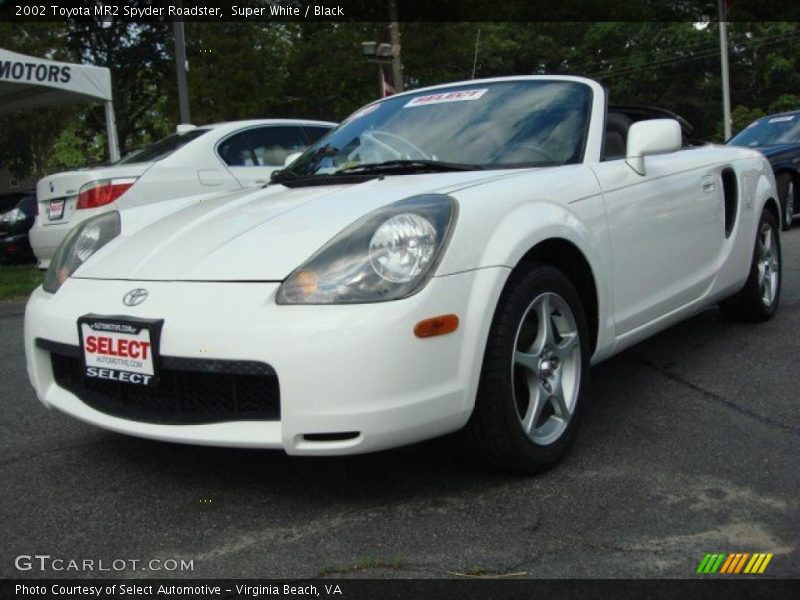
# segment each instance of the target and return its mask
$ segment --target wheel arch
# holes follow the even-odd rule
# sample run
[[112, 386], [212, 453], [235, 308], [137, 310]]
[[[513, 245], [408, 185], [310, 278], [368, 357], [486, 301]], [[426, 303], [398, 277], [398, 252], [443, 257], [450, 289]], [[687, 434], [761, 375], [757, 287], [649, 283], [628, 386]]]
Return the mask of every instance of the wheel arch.
[[755, 173], [756, 177], [756, 181], [752, 188], [752, 203], [755, 210], [755, 216], [753, 224], [753, 236], [755, 236], [755, 232], [760, 215], [763, 210], [769, 210], [775, 217], [778, 223], [782, 223], [782, 209], [778, 194], [777, 183], [777, 178], [780, 172], [773, 171], [772, 167], [765, 158], [758, 167], [748, 165], [754, 171], [761, 171]]
[[779, 177], [786, 175], [790, 177], [793, 182], [795, 186], [795, 199], [797, 200], [798, 189], [800, 191], [800, 173], [797, 169], [792, 167], [793, 166], [785, 165], [783, 166], [777, 166], [774, 171], [774, 175], [776, 180], [776, 185]]
[[[480, 268], [502, 267], [509, 274], [535, 260], [562, 269], [578, 291], [586, 296], [583, 300], [588, 319], [591, 323], [592, 362], [598, 362], [608, 356], [615, 343], [611, 279], [612, 269], [609, 235], [604, 201], [593, 173], [576, 168], [568, 181], [551, 173], [552, 180], [540, 184], [547, 192], [539, 192], [542, 197], [532, 198], [530, 190], [521, 188], [518, 182], [509, 181], [508, 189], [502, 188], [497, 193], [499, 200], [509, 203], [508, 209], [500, 211], [495, 203], [482, 202], [482, 191], [474, 188], [455, 197], [465, 207], [459, 218], [460, 222], [441, 267], [441, 275]], [[503, 282], [498, 291], [498, 300], [507, 283]]]
[[523, 255], [514, 267], [514, 271], [530, 268], [534, 264], [543, 263], [554, 267], [562, 271], [576, 289], [584, 305], [584, 309], [589, 327], [591, 339], [591, 353], [594, 353], [597, 346], [600, 319], [599, 314], [599, 300], [597, 284], [595, 274], [588, 259], [578, 246], [565, 238], [553, 237], [538, 242]]

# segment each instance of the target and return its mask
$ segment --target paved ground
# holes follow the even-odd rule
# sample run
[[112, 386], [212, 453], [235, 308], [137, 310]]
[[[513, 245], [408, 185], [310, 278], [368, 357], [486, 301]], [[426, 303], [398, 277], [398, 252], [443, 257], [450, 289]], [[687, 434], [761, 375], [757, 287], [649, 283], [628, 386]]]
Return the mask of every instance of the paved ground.
[[193, 558], [195, 577], [311, 577], [316, 576], [445, 577], [453, 573], [521, 573], [531, 577], [691, 577], [705, 552], [774, 552], [769, 576], [800, 577], [800, 402], [797, 391], [800, 320], [800, 229], [785, 235], [785, 284], [781, 311], [774, 321], [760, 326], [731, 325], [713, 309], [593, 369], [593, 406], [576, 447], [566, 462], [547, 475], [525, 479], [486, 474], [454, 459], [447, 444], [434, 443], [405, 450], [347, 459], [296, 459], [279, 453], [187, 447], [140, 440], [105, 432], [42, 408], [27, 385], [21, 341], [21, 306], [0, 306], [0, 577], [44, 574], [14, 570], [14, 556], [39, 553], [70, 559]]

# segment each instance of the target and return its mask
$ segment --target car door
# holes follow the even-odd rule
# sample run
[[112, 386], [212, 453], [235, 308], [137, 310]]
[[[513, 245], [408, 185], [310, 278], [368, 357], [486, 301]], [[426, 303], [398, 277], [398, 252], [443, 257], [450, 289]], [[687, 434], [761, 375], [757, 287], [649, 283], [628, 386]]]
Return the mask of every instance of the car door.
[[218, 153], [232, 174], [245, 186], [268, 183], [272, 172], [283, 167], [287, 156], [305, 149], [308, 144], [307, 137], [301, 126], [263, 126], [244, 130], [226, 138], [218, 147]]
[[594, 169], [605, 198], [613, 265], [614, 310], [617, 335], [623, 335], [681, 308], [702, 296], [713, 282], [719, 250], [724, 240], [724, 208], [721, 186], [712, 166], [699, 166], [692, 149], [685, 149], [671, 153], [645, 157], [646, 175], [638, 174], [621, 158], [595, 164]]

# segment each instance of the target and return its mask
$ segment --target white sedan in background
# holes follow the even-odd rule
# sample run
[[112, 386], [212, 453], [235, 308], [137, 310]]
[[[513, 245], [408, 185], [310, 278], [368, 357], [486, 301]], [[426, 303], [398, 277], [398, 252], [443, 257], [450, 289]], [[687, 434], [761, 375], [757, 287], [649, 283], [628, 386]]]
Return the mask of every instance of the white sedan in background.
[[119, 210], [168, 199], [234, 190], [253, 185], [268, 183], [271, 172], [283, 166], [287, 157], [303, 150], [333, 128], [334, 123], [317, 121], [265, 119], [220, 123], [197, 127], [180, 125], [178, 132], [133, 153], [112, 165], [59, 173], [41, 179], [37, 185], [39, 215], [30, 233], [30, 241], [40, 268], [46, 268], [56, 249], [69, 230], [86, 219], [111, 210]]
[[273, 184], [212, 200], [196, 199], [155, 216], [151, 207], [104, 214], [83, 223], [61, 245], [41, 287], [31, 295], [25, 315], [25, 346], [29, 377], [42, 403], [100, 427], [142, 437], [185, 443], [282, 449], [291, 454], [324, 455], [375, 451], [457, 431], [469, 453], [490, 466], [522, 473], [547, 469], [567, 452], [589, 401], [590, 365], [718, 302], [728, 318], [761, 322], [774, 316], [781, 295], [780, 213], [771, 166], [759, 152], [743, 148], [683, 145], [679, 122], [607, 106], [606, 90], [595, 81], [574, 77], [527, 76], [463, 82], [395, 95], [365, 106], [273, 178]]

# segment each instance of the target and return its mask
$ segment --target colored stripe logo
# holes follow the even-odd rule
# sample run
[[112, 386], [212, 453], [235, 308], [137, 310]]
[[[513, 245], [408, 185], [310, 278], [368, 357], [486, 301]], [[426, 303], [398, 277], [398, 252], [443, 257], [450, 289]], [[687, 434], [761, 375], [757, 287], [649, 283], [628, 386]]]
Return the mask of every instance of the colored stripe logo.
[[773, 553], [741, 553], [707, 553], [697, 568], [696, 573], [701, 574], [762, 574], [773, 557]]

